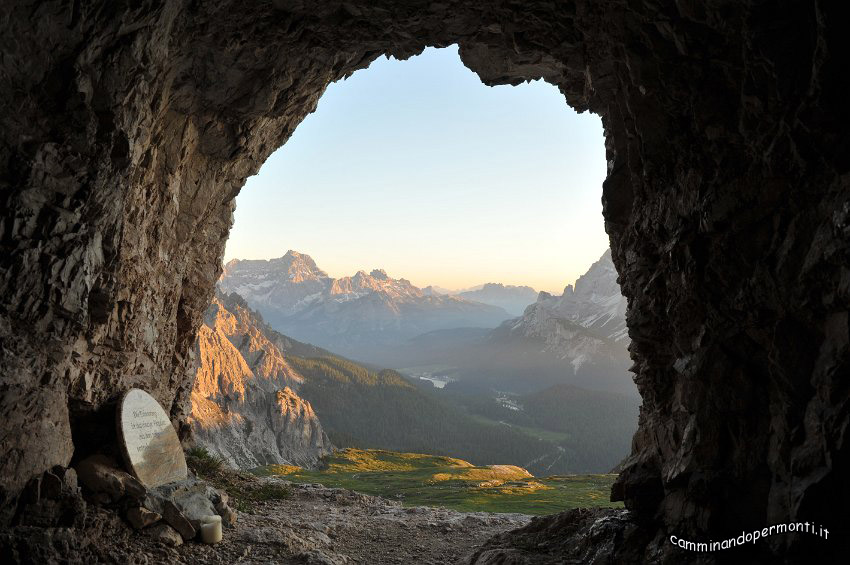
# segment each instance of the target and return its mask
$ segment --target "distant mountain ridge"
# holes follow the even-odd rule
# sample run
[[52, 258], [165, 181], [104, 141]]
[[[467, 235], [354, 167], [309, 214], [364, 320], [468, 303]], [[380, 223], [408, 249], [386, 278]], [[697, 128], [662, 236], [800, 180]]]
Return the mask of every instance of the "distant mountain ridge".
[[533, 303], [539, 294], [530, 286], [520, 286], [506, 285], [499, 283], [487, 283], [475, 290], [469, 290], [456, 294], [462, 298], [501, 307], [511, 314], [517, 316], [522, 315], [526, 307]]
[[637, 390], [630, 376], [629, 342], [625, 316], [627, 303], [617, 282], [617, 272], [607, 250], [573, 285], [568, 285], [559, 297], [540, 291], [536, 301], [526, 307], [522, 315], [503, 322], [499, 327], [488, 331], [477, 328], [456, 328], [431, 332], [412, 338], [396, 350], [396, 366], [405, 367], [440, 365], [451, 367], [452, 381], [448, 388], [480, 393], [487, 390], [526, 394], [554, 385], [567, 384], [591, 390], [613, 392], [636, 396]]
[[[516, 464], [536, 473], [563, 473], [607, 470], [625, 455], [630, 430], [629, 415], [636, 401], [609, 394], [582, 390], [574, 387], [560, 389], [557, 402], [548, 391], [524, 397], [508, 396], [518, 401], [518, 411], [489, 395], [470, 398], [468, 405], [432, 391], [420, 379], [408, 378], [396, 371], [371, 368], [340, 357], [324, 349], [291, 338], [273, 330], [239, 295], [217, 293], [205, 316], [196, 347], [198, 363], [190, 420], [196, 442], [225, 459], [233, 467], [250, 468], [268, 464], [293, 464], [308, 467], [336, 447], [354, 446], [459, 456], [478, 464]], [[448, 335], [453, 342], [487, 338], [489, 330], [478, 328], [458, 328], [420, 336], [421, 343]], [[586, 411], [560, 415], [562, 405], [579, 406]], [[536, 432], [522, 426], [541, 427]], [[571, 432], [582, 428], [581, 437]]]
[[281, 258], [269, 260], [232, 260], [226, 266], [218, 284], [223, 292], [237, 292], [278, 331], [356, 359], [378, 362], [382, 361], [382, 352], [414, 336], [435, 330], [457, 327], [495, 327], [511, 316], [503, 308], [454, 296], [427, 293], [403, 278], [393, 279], [383, 270], [359, 271], [354, 275], [336, 279], [328, 276], [309, 256], [290, 250]]
[[256, 309], [268, 306], [272, 306], [282, 314], [290, 314], [299, 310], [301, 305], [312, 300], [330, 286], [333, 279], [320, 269], [310, 256], [290, 250], [283, 257], [267, 260], [247, 260], [233, 259], [226, 264], [218, 284], [224, 293], [236, 293], [251, 304]]
[[[491, 333], [489, 340], [498, 351], [515, 359], [524, 358], [532, 360], [542, 367], [548, 359], [553, 366], [571, 367], [574, 378], [571, 383], [592, 389], [636, 393], [634, 385], [627, 376], [630, 359], [627, 348], [629, 343], [625, 316], [627, 302], [620, 289], [609, 249], [572, 285], [566, 285], [562, 296], [553, 296], [545, 292], [540, 293], [536, 302], [527, 307], [522, 316], [505, 322]], [[548, 372], [541, 367], [540, 373]]]

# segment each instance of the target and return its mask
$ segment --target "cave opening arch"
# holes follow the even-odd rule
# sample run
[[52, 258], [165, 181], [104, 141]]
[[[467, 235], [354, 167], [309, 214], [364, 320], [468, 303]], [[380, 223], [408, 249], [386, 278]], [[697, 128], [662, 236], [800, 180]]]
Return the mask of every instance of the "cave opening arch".
[[572, 112], [556, 88], [541, 81], [514, 86], [486, 87], [460, 61], [455, 48], [430, 49], [406, 61], [382, 58], [352, 77], [328, 86], [315, 112], [306, 118], [285, 145], [274, 152], [240, 191], [224, 259], [270, 259], [292, 249], [311, 256], [334, 277], [378, 266], [423, 288], [432, 283], [447, 289], [462, 289], [487, 280], [534, 287], [556, 295], [609, 247], [601, 212], [601, 187], [606, 171], [604, 140], [599, 116]]
[[[240, 192], [227, 245], [224, 272], [216, 287], [226, 295], [236, 291], [275, 331], [369, 366], [393, 368], [417, 381], [407, 368], [444, 363], [457, 372], [439, 400], [458, 399], [460, 382], [484, 400], [491, 389], [508, 392], [509, 398], [577, 385], [579, 394], [599, 393], [618, 407], [608, 411], [622, 417], [590, 421], [604, 409], [583, 413], [580, 440], [559, 442], [569, 455], [547, 443], [553, 455], [509, 432], [481, 447], [488, 455], [459, 448], [450, 437], [433, 442], [439, 453], [481, 464], [499, 462], [523, 465], [540, 476], [582, 471], [606, 473], [626, 458], [637, 423], [637, 391], [629, 372], [624, 300], [618, 291], [602, 219], [600, 197], [606, 166], [601, 120], [597, 116], [572, 112], [557, 89], [544, 82], [489, 88], [460, 63], [456, 48], [432, 49], [407, 61], [380, 59], [343, 82], [332, 84], [286, 144], [271, 155]], [[462, 350], [456, 333], [449, 342], [416, 347], [416, 336], [476, 326], [482, 341], [510, 318], [519, 317], [539, 296], [529, 286], [554, 294], [539, 316], [527, 315], [527, 335], [535, 331], [551, 336], [565, 328], [565, 342], [547, 343], [546, 352], [527, 350], [474, 352], [469, 333], [463, 335], [470, 348]], [[519, 309], [496, 319], [475, 310], [460, 313], [454, 299], [430, 297], [429, 284], [460, 290], [485, 281], [528, 286], [511, 289], [530, 291]], [[577, 286], [574, 301], [594, 300], [600, 319], [606, 309], [615, 321], [591, 334], [583, 346], [571, 343], [572, 325], [552, 320], [563, 287], [586, 271], [590, 273]], [[345, 430], [365, 446], [406, 451], [428, 451], [404, 436], [395, 442], [363, 439], [357, 426]], [[313, 403], [332, 441], [340, 428], [329, 407], [305, 388], [301, 396]], [[614, 325], [621, 330], [615, 342], [594, 336], [612, 334]], [[603, 306], [591, 287], [614, 299]], [[468, 439], [472, 434], [471, 426], [453, 426]], [[196, 418], [200, 436], [215, 445]], [[487, 297], [461, 295], [465, 299], [488, 303]], [[460, 294], [438, 288], [434, 294]], [[489, 414], [493, 421], [513, 419]], [[580, 323], [593, 323], [588, 312]], [[598, 434], [590, 446], [591, 428]]]
[[[17, 433], [4, 436], [0, 472], [5, 500], [15, 498], [26, 481], [55, 465], [67, 465], [73, 455], [72, 422], [132, 386], [145, 387], [167, 407], [178, 426], [185, 416], [194, 335], [216, 279], [236, 193], [270, 153], [285, 142], [327, 85], [387, 54], [403, 59], [427, 47], [459, 43], [462, 62], [489, 85], [541, 78], [557, 86], [576, 110], [592, 110], [604, 119], [609, 171], [603, 187], [604, 219], [628, 308], [634, 372], [645, 403], [632, 455], [615, 489], [654, 555], [670, 555], [663, 533], [671, 531], [698, 536], [818, 515], [823, 522], [840, 520], [840, 501], [847, 503], [847, 401], [840, 380], [848, 370], [848, 216], [847, 108], [839, 102], [847, 48], [829, 6], [793, 3], [771, 6], [769, 16], [746, 3], [720, 10], [682, 2], [651, 6], [640, 4], [468, 2], [268, 2], [246, 11], [225, 0], [195, 5], [168, 3], [99, 9], [46, 1], [29, 13], [12, 8], [5, 20], [17, 43], [4, 46], [2, 111], [3, 223], [0, 268], [4, 379], [0, 414]], [[761, 556], [794, 549], [810, 542], [785, 537], [752, 549]], [[33, 30], [33, 15], [45, 24]]]

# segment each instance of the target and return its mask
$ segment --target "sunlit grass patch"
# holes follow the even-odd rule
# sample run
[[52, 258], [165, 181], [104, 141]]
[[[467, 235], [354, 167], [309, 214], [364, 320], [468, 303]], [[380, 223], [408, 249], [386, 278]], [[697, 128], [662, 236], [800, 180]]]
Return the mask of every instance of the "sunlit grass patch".
[[616, 475], [576, 475], [535, 478], [523, 468], [509, 465], [477, 466], [456, 458], [376, 450], [346, 449], [324, 459], [322, 468], [318, 470], [307, 470], [296, 467], [279, 465], [262, 467], [253, 471], [257, 475], [278, 475], [294, 482], [323, 484], [328, 487], [340, 487], [402, 501], [405, 506], [439, 506], [464, 511], [513, 512], [532, 514], [547, 514], [577, 507], [622, 507], [621, 503], [610, 503], [610, 490]]
[[291, 465], [274, 464], [261, 467], [254, 471], [254, 474], [261, 476], [267, 476], [284, 475], [298, 472], [304, 469], [300, 468], [302, 467]]
[[[494, 465], [483, 467], [475, 467], [471, 466], [459, 469], [455, 471], [436, 473], [432, 476], [432, 481], [463, 480], [463, 481], [480, 482], [482, 481], [494, 484], [501, 484], [508, 481], [512, 481], [533, 478], [533, 475], [523, 468], [511, 465]], [[479, 486], [488, 486], [483, 484]]]

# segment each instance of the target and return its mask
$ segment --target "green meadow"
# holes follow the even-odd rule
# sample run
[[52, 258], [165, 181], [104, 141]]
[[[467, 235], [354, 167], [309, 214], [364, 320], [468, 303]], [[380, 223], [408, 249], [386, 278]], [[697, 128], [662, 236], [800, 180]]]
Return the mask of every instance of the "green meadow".
[[510, 465], [475, 466], [463, 460], [449, 457], [378, 450], [367, 450], [348, 448], [324, 458], [320, 469], [310, 470], [292, 466], [272, 465], [258, 468], [252, 471], [259, 476], [277, 476], [296, 483], [320, 483], [327, 487], [340, 487], [372, 495], [399, 500], [406, 506], [437, 506], [463, 511], [512, 512], [537, 515], [550, 514], [577, 507], [622, 507], [622, 503], [613, 503], [609, 500], [611, 486], [617, 476], [612, 474], [551, 476], [543, 478], [534, 477], [524, 469]]

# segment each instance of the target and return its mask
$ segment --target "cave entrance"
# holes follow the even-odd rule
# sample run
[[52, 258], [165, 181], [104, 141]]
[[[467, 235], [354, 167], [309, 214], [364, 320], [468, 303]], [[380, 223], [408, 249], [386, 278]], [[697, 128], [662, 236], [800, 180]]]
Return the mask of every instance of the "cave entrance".
[[404, 61], [382, 57], [347, 79], [330, 84], [313, 113], [306, 117], [285, 145], [270, 155], [256, 175], [248, 178], [238, 197], [224, 259], [270, 259], [292, 249], [308, 254], [338, 277], [368, 266], [379, 266], [424, 288], [463, 289], [488, 281], [528, 285], [539, 291], [560, 294], [567, 283], [571, 284], [609, 247], [601, 206], [602, 185], [607, 171], [601, 118], [589, 112], [575, 113], [555, 87], [538, 79], [514, 86], [487, 87], [461, 63], [456, 45], [441, 49], [430, 48]]
[[602, 254], [608, 243], [601, 218], [600, 193], [606, 170], [602, 129], [598, 116], [573, 111], [554, 87], [542, 81], [519, 81], [512, 87], [486, 87], [461, 63], [456, 45], [443, 49], [429, 48], [422, 54], [403, 60], [378, 58], [371, 66], [330, 85], [315, 108], [285, 145], [273, 152], [256, 175], [248, 178], [236, 201], [235, 221], [230, 233], [223, 260], [277, 258], [289, 249], [308, 253], [337, 278], [377, 266], [422, 288], [463, 289], [487, 280], [533, 284], [535, 289], [558, 294]]
[[[608, 169], [603, 188], [603, 216], [629, 309], [630, 350], [643, 402], [640, 426], [617, 492], [654, 541], [625, 540], [632, 518], [599, 534], [600, 560], [615, 560], [616, 539], [642, 550], [618, 561], [681, 559], [663, 533], [705, 538], [790, 520], [840, 523], [848, 492], [847, 391], [841, 380], [848, 368], [848, 186], [846, 77], [848, 41], [836, 3], [781, 2], [705, 4], [694, 2], [313, 2], [274, 0], [246, 9], [234, 1], [191, 3], [119, 3], [106, 10], [76, 2], [43, 2], [29, 10], [9, 9], [3, 15], [11, 40], [2, 45], [0, 176], [2, 185], [0, 360], [4, 375], [0, 414], [8, 429], [0, 446], [0, 500], [15, 500], [28, 480], [72, 460], [72, 414], [103, 408], [130, 387], [144, 388], [166, 406], [178, 426], [187, 416], [194, 340], [214, 286], [231, 222], [233, 201], [244, 183], [312, 110], [326, 86], [388, 54], [404, 59], [430, 46], [460, 45], [461, 60], [487, 84], [512, 84], [541, 78], [560, 89], [575, 109], [595, 111], [604, 121]], [[785, 554], [781, 548], [805, 543], [778, 538], [753, 550], [769, 557], [811, 559], [814, 553]]]
[[[271, 329], [288, 337], [266, 339], [269, 357], [295, 360], [285, 383], [311, 403], [334, 444], [453, 456], [479, 465], [508, 464], [526, 468], [536, 476], [610, 472], [626, 457], [637, 423], [639, 398], [630, 374], [625, 318], [626, 302], [619, 289], [602, 220], [601, 187], [607, 170], [600, 118], [572, 111], [556, 88], [541, 81], [488, 88], [459, 61], [457, 46], [426, 51], [405, 61], [381, 58], [348, 79], [330, 85], [311, 114], [240, 192], [225, 257], [225, 271], [202, 335], [221, 333], [242, 351], [249, 363], [256, 353], [245, 345], [249, 331], [226, 320], [247, 316], [244, 306], [259, 313]], [[291, 338], [366, 367], [398, 371], [392, 379], [358, 389], [347, 404], [334, 396], [333, 366], [321, 360], [301, 360], [303, 347], [286, 348]], [[202, 366], [192, 405], [220, 397], [210, 385], [218, 357], [212, 341], [202, 337]], [[235, 466], [256, 467], [259, 459], [230, 453], [197, 418], [191, 418], [200, 442]], [[252, 366], [254, 378], [278, 382], [279, 365]], [[586, 505], [611, 504], [594, 485]], [[303, 380], [296, 377], [298, 366], [312, 373]], [[421, 429], [430, 427], [432, 436], [423, 442]], [[324, 454], [327, 444], [312, 447]], [[497, 497], [487, 509], [498, 509]]]

